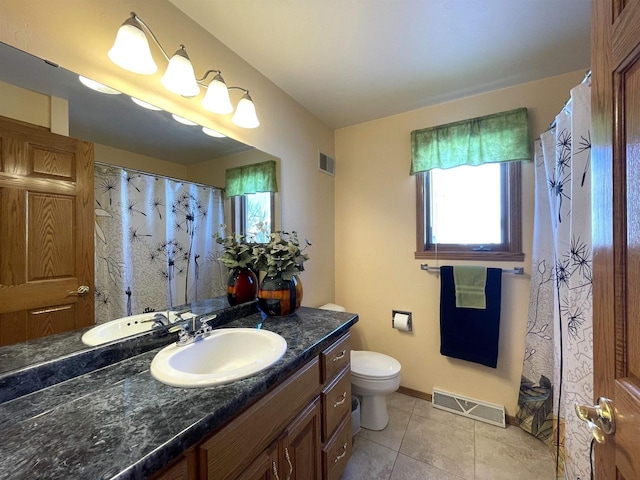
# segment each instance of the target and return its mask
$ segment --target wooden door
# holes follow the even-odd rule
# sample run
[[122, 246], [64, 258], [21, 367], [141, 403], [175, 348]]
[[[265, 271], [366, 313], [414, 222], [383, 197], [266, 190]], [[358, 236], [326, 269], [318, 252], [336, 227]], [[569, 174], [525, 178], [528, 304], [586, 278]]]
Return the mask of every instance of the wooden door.
[[605, 438], [605, 443], [596, 447], [596, 480], [619, 479], [634, 480], [640, 478], [640, 0], [593, 0], [592, 5], [592, 108], [593, 227], [594, 343], [594, 392], [596, 397], [609, 397], [613, 402], [616, 425], [615, 434]]
[[321, 441], [320, 437], [322, 412], [319, 398], [315, 399], [286, 429], [285, 436], [281, 443], [280, 471], [284, 472], [279, 477], [289, 480], [318, 480], [322, 479], [321, 450]]
[[[0, 345], [6, 345], [79, 328], [94, 323], [94, 273], [93, 144], [51, 133], [48, 129], [9, 119], [0, 116]], [[86, 286], [90, 289], [82, 295], [77, 294], [79, 286]]]

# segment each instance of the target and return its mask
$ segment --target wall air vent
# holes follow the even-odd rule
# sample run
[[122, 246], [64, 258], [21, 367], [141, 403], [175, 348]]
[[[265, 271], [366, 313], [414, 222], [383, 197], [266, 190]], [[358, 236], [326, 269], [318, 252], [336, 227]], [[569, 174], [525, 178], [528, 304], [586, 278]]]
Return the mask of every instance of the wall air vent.
[[319, 151], [318, 168], [320, 171], [333, 176], [335, 175], [335, 160], [327, 155]]
[[447, 392], [433, 388], [432, 403], [433, 407], [485, 422], [497, 426], [506, 427], [505, 418], [505, 410], [503, 406], [493, 404]]

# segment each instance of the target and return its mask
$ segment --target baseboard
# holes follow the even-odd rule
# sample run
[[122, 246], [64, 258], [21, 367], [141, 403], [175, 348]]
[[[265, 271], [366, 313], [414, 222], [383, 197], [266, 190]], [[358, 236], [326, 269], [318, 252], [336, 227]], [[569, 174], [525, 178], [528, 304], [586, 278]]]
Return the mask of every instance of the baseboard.
[[[397, 391], [398, 393], [432, 402], [432, 394], [413, 389], [406, 387], [400, 386]], [[506, 423], [510, 425], [517, 426], [518, 424], [515, 417], [509, 415], [505, 415], [505, 419]]]
[[432, 402], [432, 396], [430, 393], [426, 393], [416, 390], [401, 386], [400, 386], [396, 392], [409, 396], [421, 399]]

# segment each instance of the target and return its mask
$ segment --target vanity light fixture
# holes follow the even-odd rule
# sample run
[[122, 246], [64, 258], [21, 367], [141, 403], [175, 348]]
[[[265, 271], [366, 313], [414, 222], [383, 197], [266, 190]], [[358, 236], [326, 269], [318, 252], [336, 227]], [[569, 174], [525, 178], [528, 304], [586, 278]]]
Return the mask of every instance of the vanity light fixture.
[[[181, 45], [173, 56], [169, 57], [156, 36], [145, 22], [132, 11], [131, 16], [123, 23], [118, 31], [113, 47], [108, 52], [109, 58], [117, 65], [131, 72], [143, 74], [152, 74], [157, 71], [157, 67], [151, 55], [148, 39], [149, 36], [158, 47], [168, 63], [168, 67], [161, 79], [162, 85], [172, 92], [188, 98], [196, 97], [200, 91], [200, 86], [206, 88], [206, 94], [202, 101], [203, 108], [214, 113], [225, 114], [233, 112], [233, 108], [229, 96], [229, 90], [238, 89], [245, 92], [238, 104], [231, 122], [243, 128], [256, 128], [260, 124], [256, 113], [255, 106], [247, 90], [240, 87], [227, 87], [220, 71], [213, 69], [207, 71], [202, 78], [196, 78], [193, 66], [187, 53], [185, 46]], [[216, 73], [208, 85], [204, 83], [210, 73]]]
[[[245, 93], [238, 103], [235, 113], [232, 118], [232, 122], [238, 126], [245, 128], [257, 128], [260, 124], [255, 111], [255, 106], [249, 94], [249, 91], [242, 89]], [[230, 87], [234, 89], [238, 87]]]
[[116, 90], [98, 82], [83, 76], [79, 74], [79, 79], [82, 84], [91, 89], [99, 92], [112, 95], [117, 95], [122, 93]]
[[172, 114], [172, 116], [175, 121], [184, 125], [191, 126], [197, 126], [198, 124], [194, 122], [183, 117], [179, 116], [175, 114]]
[[212, 137], [219, 138], [224, 138], [227, 136], [215, 130], [206, 127], [202, 127], [203, 134], [204, 133]]
[[135, 97], [131, 97], [131, 100], [137, 105], [150, 110], [157, 111], [162, 111], [162, 109], [156, 106], [149, 103], [143, 101]]

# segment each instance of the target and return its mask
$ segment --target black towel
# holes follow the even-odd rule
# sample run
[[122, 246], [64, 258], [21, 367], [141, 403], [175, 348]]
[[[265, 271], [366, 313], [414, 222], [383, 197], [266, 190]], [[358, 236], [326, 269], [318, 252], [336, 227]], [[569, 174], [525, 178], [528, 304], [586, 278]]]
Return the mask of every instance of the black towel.
[[485, 291], [486, 297], [486, 309], [457, 308], [456, 303], [453, 267], [444, 265], [440, 268], [441, 284], [440, 317], [441, 348], [440, 354], [485, 365], [495, 368], [497, 364], [500, 316], [502, 268], [488, 268]]

